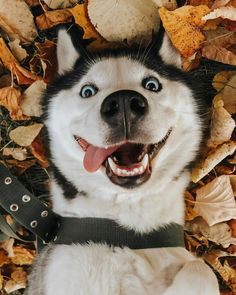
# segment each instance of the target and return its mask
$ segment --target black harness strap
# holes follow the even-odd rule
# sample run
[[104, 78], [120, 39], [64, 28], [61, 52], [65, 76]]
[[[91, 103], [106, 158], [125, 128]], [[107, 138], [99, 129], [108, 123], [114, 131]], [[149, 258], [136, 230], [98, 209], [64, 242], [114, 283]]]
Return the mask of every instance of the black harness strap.
[[[21, 224], [46, 243], [51, 242], [57, 244], [74, 244], [72, 243], [86, 244], [90, 242], [97, 243], [103, 243], [111, 246], [126, 247], [133, 249], [141, 249], [167, 247], [184, 247], [184, 240], [183, 229], [181, 225], [174, 223], [167, 225], [160, 229], [148, 233], [140, 234], [131, 229], [127, 229], [113, 220], [104, 218], [82, 218], [62, 217], [56, 214], [37, 198], [30, 193], [9, 171], [6, 167], [0, 164], [0, 205], [16, 219]], [[18, 239], [18, 235], [10, 230], [8, 225], [5, 232]]]

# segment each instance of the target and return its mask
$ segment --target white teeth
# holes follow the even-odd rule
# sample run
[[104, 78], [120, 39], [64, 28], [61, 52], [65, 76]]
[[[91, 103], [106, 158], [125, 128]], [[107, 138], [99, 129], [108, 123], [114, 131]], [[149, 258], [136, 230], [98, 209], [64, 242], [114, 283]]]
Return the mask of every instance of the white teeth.
[[148, 159], [148, 154], [145, 154], [144, 158], [143, 158], [142, 162], [141, 162], [144, 168], [145, 170], [146, 168], [148, 163], [149, 157]]
[[147, 154], [146, 153], [143, 159], [140, 163], [134, 164], [134, 168], [131, 167], [133, 166], [127, 166], [127, 169], [124, 169], [124, 166], [122, 167], [123, 169], [115, 163], [111, 157], [108, 158], [108, 163], [113, 173], [118, 176], [123, 177], [130, 177], [140, 175], [144, 173], [148, 165], [149, 158]]

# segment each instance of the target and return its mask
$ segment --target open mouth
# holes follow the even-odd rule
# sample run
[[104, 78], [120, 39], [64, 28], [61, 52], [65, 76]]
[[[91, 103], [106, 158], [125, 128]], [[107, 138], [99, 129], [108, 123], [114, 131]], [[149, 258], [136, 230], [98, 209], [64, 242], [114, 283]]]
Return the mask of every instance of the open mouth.
[[171, 134], [172, 128], [170, 128], [164, 138], [156, 144], [145, 144], [135, 143], [127, 141], [123, 143], [104, 148], [100, 148], [92, 145], [80, 137], [74, 136], [76, 140], [85, 153], [83, 164], [85, 169], [89, 172], [96, 172], [101, 166], [105, 167], [107, 176], [114, 184], [129, 188], [139, 185], [145, 182], [150, 178], [152, 171], [152, 161], [157, 155]]

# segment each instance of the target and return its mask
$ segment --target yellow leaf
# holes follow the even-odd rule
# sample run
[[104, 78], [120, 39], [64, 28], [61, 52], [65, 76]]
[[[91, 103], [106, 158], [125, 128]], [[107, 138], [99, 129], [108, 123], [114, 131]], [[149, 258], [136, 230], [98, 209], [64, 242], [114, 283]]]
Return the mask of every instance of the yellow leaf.
[[13, 246], [14, 256], [10, 258], [12, 262], [17, 265], [31, 265], [33, 262], [35, 255], [35, 251], [25, 248], [22, 247], [24, 246], [15, 246], [14, 248]]
[[189, 57], [193, 55], [201, 46], [202, 42], [205, 40], [205, 36], [201, 33], [200, 28], [204, 25], [205, 21], [201, 18], [211, 10], [205, 5], [195, 6], [187, 6], [189, 5], [178, 8], [174, 11], [169, 11], [163, 7], [159, 9], [160, 17], [163, 23], [163, 25], [173, 44], [180, 52], [183, 57]]

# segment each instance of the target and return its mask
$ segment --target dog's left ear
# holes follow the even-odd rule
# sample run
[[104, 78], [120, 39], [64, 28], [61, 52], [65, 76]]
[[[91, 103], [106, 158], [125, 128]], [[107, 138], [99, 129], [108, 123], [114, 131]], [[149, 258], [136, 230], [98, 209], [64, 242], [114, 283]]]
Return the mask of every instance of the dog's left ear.
[[72, 40], [70, 36], [65, 29], [58, 31], [57, 53], [58, 67], [58, 72], [59, 74], [63, 74], [67, 71], [71, 70], [73, 67], [76, 61], [79, 57], [79, 53], [74, 46]]
[[174, 65], [179, 68], [181, 68], [181, 58], [179, 52], [175, 49], [170, 40], [167, 34], [168, 33], [164, 33], [162, 39], [163, 37], [161, 45], [159, 49], [159, 54], [164, 62], [168, 64]]

